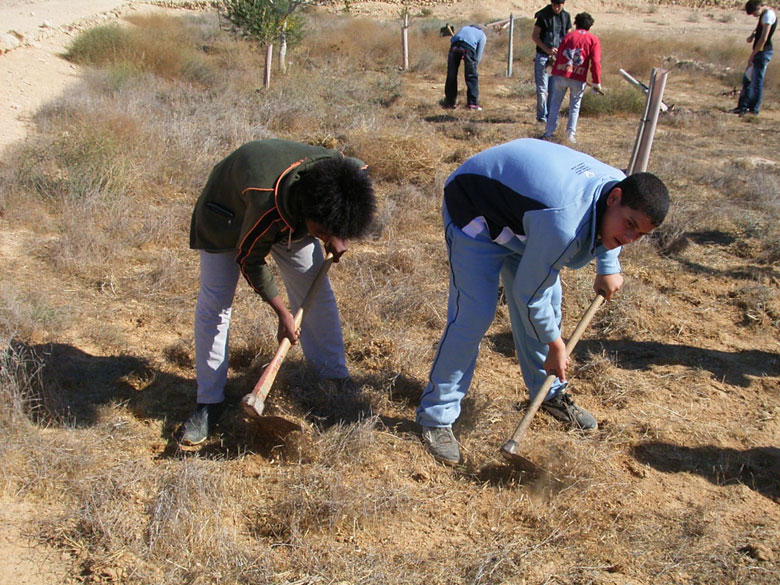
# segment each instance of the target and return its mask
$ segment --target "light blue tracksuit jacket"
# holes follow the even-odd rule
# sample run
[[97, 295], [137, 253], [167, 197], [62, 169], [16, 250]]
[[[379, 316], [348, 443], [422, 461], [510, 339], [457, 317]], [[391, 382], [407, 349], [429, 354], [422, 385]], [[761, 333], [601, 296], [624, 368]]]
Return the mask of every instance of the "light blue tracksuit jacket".
[[480, 63], [483, 56], [486, 44], [486, 35], [481, 29], [473, 25], [467, 25], [462, 28], [450, 39], [450, 43], [453, 44], [459, 41], [465, 43], [474, 49], [476, 53], [476, 62]]
[[[562, 267], [581, 268], [596, 257], [598, 274], [620, 273], [619, 249], [607, 251], [600, 242], [598, 231], [599, 212], [609, 191], [626, 176], [620, 171], [580, 152], [553, 143], [532, 139], [522, 139], [488, 149], [467, 160], [449, 177], [445, 185], [443, 213], [451, 273], [447, 322], [418, 411], [418, 423], [428, 426], [450, 426], [460, 414], [460, 403], [470, 384], [481, 339], [491, 324], [495, 313], [499, 275], [504, 283], [518, 360], [531, 396], [540, 388], [546, 376], [543, 365], [548, 349], [546, 345], [561, 336], [560, 323], [561, 290], [559, 274]], [[549, 394], [553, 397], [562, 385], [558, 380]]]

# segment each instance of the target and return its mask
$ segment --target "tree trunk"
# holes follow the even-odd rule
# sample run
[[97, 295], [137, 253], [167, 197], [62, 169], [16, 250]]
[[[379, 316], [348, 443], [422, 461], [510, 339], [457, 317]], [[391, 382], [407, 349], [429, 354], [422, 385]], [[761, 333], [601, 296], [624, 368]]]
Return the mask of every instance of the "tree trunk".
[[287, 68], [286, 63], [287, 42], [286, 35], [286, 22], [283, 26], [280, 36], [279, 66], [282, 73], [286, 73]]

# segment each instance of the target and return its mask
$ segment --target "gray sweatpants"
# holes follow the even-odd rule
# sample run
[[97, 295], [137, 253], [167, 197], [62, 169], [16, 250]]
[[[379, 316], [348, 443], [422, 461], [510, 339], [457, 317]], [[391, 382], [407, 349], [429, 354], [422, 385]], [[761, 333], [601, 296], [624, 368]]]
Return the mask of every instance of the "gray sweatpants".
[[[233, 300], [240, 273], [235, 250], [223, 253], [212, 253], [200, 250], [200, 288], [196, 307], [194, 328], [196, 353], [197, 402], [203, 404], [223, 402], [228, 367], [229, 330]], [[300, 340], [307, 362], [324, 378], [345, 378], [349, 376], [346, 366], [344, 346], [337, 305], [328, 279], [326, 277], [302, 323]], [[309, 237], [291, 243], [289, 251], [286, 242], [273, 245], [271, 253], [281, 273], [287, 292], [293, 314], [300, 306], [323, 261], [322, 249], [317, 238]]]

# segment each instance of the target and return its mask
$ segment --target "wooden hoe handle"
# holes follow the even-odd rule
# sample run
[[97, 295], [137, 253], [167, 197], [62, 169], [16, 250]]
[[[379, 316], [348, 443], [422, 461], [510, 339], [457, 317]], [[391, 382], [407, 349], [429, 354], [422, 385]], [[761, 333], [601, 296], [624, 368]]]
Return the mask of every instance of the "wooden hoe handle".
[[[514, 454], [520, 441], [524, 435], [528, 428], [534, 415], [540, 407], [557, 377], [555, 374], [549, 374], [545, 380], [542, 386], [535, 396], [513, 434], [510, 440], [505, 443], [502, 449], [508, 453]], [[567, 356], [570, 355], [596, 312], [605, 300], [605, 298], [600, 292], [594, 299], [580, 320], [566, 345]]]
[[[279, 370], [291, 346], [290, 341], [286, 336], [280, 343], [273, 358], [264, 371], [251, 393], [254, 398], [253, 402], [264, 402], [269, 392]], [[308, 311], [333, 261], [333, 255], [329, 252], [325, 258], [301, 305], [294, 316], [294, 321], [296, 332], [300, 327], [304, 316]]]

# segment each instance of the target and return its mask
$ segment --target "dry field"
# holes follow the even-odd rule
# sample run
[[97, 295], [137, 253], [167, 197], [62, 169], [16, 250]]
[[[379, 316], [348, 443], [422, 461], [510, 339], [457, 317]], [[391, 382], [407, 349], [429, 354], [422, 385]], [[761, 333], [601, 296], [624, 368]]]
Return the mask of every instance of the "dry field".
[[[32, 561], [0, 563], [0, 582], [163, 584], [438, 584], [523, 585], [777, 584], [780, 580], [780, 151], [778, 65], [772, 62], [761, 117], [739, 118], [728, 114], [746, 55], [745, 21], [736, 9], [732, 31], [726, 11], [700, 7], [689, 22], [717, 27], [718, 34], [684, 36], [645, 30], [598, 30], [604, 44], [606, 97], [588, 95], [575, 147], [620, 168], [628, 164], [644, 101], [616, 73], [620, 66], [646, 81], [653, 66], [670, 70], [664, 101], [674, 107], [660, 118], [649, 169], [668, 182], [674, 209], [659, 233], [623, 252], [626, 286], [599, 314], [576, 351], [571, 392], [600, 420], [597, 434], [570, 433], [540, 413], [521, 448], [549, 474], [528, 474], [507, 466], [497, 452], [521, 418], [526, 392], [515, 360], [506, 308], [502, 306], [483, 344], [475, 379], [455, 431], [466, 459], [456, 468], [443, 467], [427, 456], [414, 425], [414, 412], [443, 325], [446, 307], [447, 265], [439, 218], [440, 192], [447, 175], [472, 153], [517, 137], [536, 137], [529, 20], [519, 19], [513, 77], [506, 78], [507, 35], [491, 34], [480, 76], [484, 112], [441, 110], [447, 39], [439, 38], [440, 12], [413, 7], [410, 71], [399, 71], [399, 23], [324, 11], [308, 13], [309, 33], [289, 54], [290, 69], [262, 91], [262, 55], [220, 27], [215, 14], [134, 17], [120, 27], [101, 26], [74, 40], [68, 58], [89, 68], [80, 85], [36, 112], [34, 133], [4, 151], [0, 172], [0, 496], [12, 556], [32, 549]], [[236, 298], [227, 400], [232, 407], [213, 436], [201, 449], [184, 451], [176, 443], [179, 425], [192, 410], [195, 394], [191, 324], [198, 278], [196, 255], [187, 248], [190, 209], [213, 163], [246, 140], [275, 136], [337, 147], [370, 163], [381, 203], [375, 231], [332, 269], [357, 394], [341, 396], [308, 373], [299, 351], [290, 353], [269, 399], [269, 410], [301, 423], [305, 432], [273, 438], [236, 408], [275, 351], [273, 316], [243, 283]], [[567, 333], [591, 300], [592, 269], [563, 274]], [[463, 17], [486, 22], [507, 16], [486, 9]], [[649, 5], [634, 20], [654, 19], [658, 8]]]

